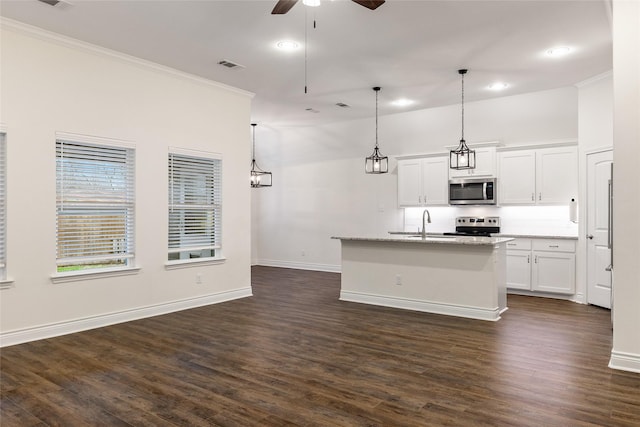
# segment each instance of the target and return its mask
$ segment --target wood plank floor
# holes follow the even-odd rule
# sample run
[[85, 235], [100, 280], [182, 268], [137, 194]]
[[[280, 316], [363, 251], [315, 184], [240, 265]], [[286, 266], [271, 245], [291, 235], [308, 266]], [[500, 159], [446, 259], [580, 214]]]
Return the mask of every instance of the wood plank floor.
[[339, 274], [261, 267], [253, 267], [254, 297], [1, 349], [1, 426], [14, 426], [356, 426], [640, 426], [640, 375], [607, 369], [611, 345], [610, 314], [608, 310], [556, 300], [509, 295], [509, 309], [498, 323], [427, 314], [338, 301]]

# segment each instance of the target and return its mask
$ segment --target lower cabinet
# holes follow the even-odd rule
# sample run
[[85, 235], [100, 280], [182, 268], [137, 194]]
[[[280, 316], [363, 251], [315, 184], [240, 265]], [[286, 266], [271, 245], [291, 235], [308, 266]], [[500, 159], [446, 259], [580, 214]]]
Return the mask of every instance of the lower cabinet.
[[552, 293], [575, 294], [575, 241], [563, 239], [538, 239], [518, 238], [513, 241], [507, 243], [507, 288]]

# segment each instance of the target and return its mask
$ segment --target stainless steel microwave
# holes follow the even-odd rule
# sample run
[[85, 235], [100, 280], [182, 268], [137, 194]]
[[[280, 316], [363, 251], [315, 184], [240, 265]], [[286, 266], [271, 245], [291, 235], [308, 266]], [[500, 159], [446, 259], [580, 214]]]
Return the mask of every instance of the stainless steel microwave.
[[449, 180], [449, 205], [495, 205], [497, 201], [497, 178], [457, 178]]

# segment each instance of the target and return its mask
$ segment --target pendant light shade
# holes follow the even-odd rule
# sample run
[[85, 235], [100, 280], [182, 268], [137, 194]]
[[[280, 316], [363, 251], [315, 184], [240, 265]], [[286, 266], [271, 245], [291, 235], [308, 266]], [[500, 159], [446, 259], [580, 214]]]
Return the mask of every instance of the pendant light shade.
[[462, 85], [462, 101], [461, 105], [462, 117], [462, 135], [458, 147], [450, 152], [450, 169], [474, 169], [476, 166], [475, 150], [470, 150], [465, 141], [464, 136], [464, 76], [467, 72], [466, 68], [457, 71], [461, 75]]
[[255, 158], [255, 128], [258, 124], [253, 123], [251, 124], [253, 131], [253, 141], [250, 182], [252, 188], [268, 187], [272, 186], [272, 173], [262, 170], [257, 164]]
[[376, 95], [376, 113], [375, 117], [376, 121], [375, 136], [375, 146], [373, 152], [370, 156], [365, 158], [365, 173], [370, 174], [382, 174], [388, 172], [388, 157], [381, 155], [378, 145], [378, 93], [381, 88], [379, 87], [374, 87], [373, 89]]

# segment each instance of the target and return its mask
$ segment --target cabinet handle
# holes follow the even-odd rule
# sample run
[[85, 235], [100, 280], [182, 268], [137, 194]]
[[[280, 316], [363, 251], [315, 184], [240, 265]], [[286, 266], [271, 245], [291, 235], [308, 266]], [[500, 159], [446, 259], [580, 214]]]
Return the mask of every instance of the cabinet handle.
[[421, 204], [422, 202], [422, 196], [419, 196], [418, 200], [418, 204]]
[[527, 263], [530, 264], [530, 255], [527, 255]]
[[535, 194], [533, 193], [531, 193], [531, 200], [534, 201], [535, 201]]
[[538, 200], [541, 201], [541, 193], [539, 193], [539, 195]]
[[536, 255], [534, 259], [534, 261], [537, 265], [538, 261], [538, 256]]
[[507, 246], [517, 246], [517, 244], [515, 243], [507, 243]]
[[549, 248], [559, 248], [559, 245], [548, 245]]

